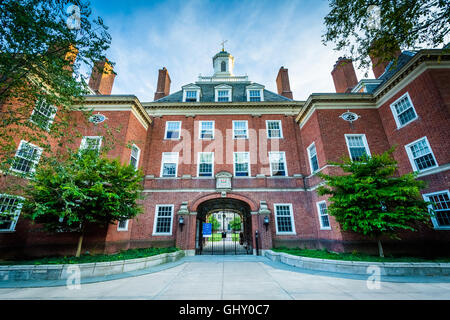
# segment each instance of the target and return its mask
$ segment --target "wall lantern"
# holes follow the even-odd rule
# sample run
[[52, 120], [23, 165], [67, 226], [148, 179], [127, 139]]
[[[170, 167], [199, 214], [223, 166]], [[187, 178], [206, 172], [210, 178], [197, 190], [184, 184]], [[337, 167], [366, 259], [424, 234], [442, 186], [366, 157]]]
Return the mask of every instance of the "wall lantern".
[[266, 231], [268, 230], [269, 220], [269, 216], [266, 215], [264, 218], [264, 225], [266, 229]]
[[184, 218], [185, 217], [181, 216], [179, 218], [179, 223], [181, 231], [182, 231], [183, 227], [185, 223]]

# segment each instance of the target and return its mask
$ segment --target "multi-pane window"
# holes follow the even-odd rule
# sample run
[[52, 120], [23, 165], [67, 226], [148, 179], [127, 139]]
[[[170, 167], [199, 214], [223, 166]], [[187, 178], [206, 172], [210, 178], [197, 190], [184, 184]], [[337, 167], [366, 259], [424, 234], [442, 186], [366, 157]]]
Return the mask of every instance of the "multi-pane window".
[[358, 135], [353, 135], [347, 134], [346, 136], [345, 134], [348, 150], [352, 161], [361, 161], [363, 155], [366, 154], [370, 157], [370, 153], [365, 135], [362, 134]]
[[325, 201], [322, 201], [317, 203], [318, 213], [319, 217], [320, 227], [322, 229], [331, 229], [329, 218], [327, 211], [327, 206]]
[[127, 231], [128, 229], [128, 221], [130, 220], [121, 220], [123, 221], [119, 221], [118, 224], [117, 230], [120, 231]]
[[234, 168], [235, 176], [250, 176], [250, 166], [249, 153], [247, 152], [235, 152], [234, 155]]
[[35, 172], [35, 168], [39, 161], [42, 151], [42, 149], [27, 142], [22, 140], [17, 151], [11, 167], [11, 170], [21, 173], [25, 174], [29, 174]]
[[102, 137], [100, 136], [87, 136], [83, 137], [80, 147], [81, 150], [95, 150], [99, 151], [101, 147], [102, 139]]
[[246, 121], [233, 121], [233, 138], [236, 139], [247, 139], [248, 137], [248, 122]]
[[250, 90], [248, 91], [249, 97], [249, 101], [252, 102], [257, 102], [261, 101], [261, 90]]
[[214, 121], [200, 121], [200, 129], [199, 127], [200, 132], [199, 135], [200, 139], [214, 139]]
[[153, 234], [156, 235], [171, 235], [172, 231], [172, 225], [173, 205], [157, 205], [156, 208], [156, 212], [155, 217]]
[[292, 205], [290, 204], [275, 204], [276, 228], [278, 234], [295, 234], [295, 229], [293, 221]]
[[450, 207], [449, 190], [441, 192], [425, 195], [424, 196], [428, 202], [432, 202], [432, 206], [434, 210], [433, 222], [436, 228], [450, 228]]
[[391, 105], [391, 108], [398, 128], [403, 126], [416, 119], [417, 119], [417, 115], [407, 92], [406, 94], [401, 97]]
[[178, 157], [178, 153], [167, 152], [162, 154], [162, 156], [161, 177], [176, 177], [177, 175]]
[[269, 159], [271, 171], [271, 175], [274, 176], [287, 176], [286, 160], [284, 152], [269, 152]]
[[36, 124], [40, 127], [45, 130], [48, 130], [53, 121], [57, 111], [57, 108], [47, 103], [44, 99], [39, 99], [41, 100], [38, 100], [30, 118], [31, 121]]
[[314, 141], [310, 147], [308, 147], [308, 152], [310, 164], [311, 172], [312, 173], [316, 172], [319, 168], [316, 149]]
[[405, 147], [411, 163], [413, 167], [414, 171], [419, 171], [438, 166], [433, 154], [430, 146], [426, 137], [424, 137], [406, 146]]
[[8, 195], [4, 194], [0, 194], [0, 231], [13, 231], [19, 217], [21, 209], [23, 203], [21, 198]]
[[268, 120], [270, 121], [266, 121], [267, 132], [268, 138], [282, 138], [282, 134], [281, 121], [277, 120]]
[[179, 121], [167, 121], [166, 124], [166, 128], [165, 139], [178, 139], [180, 138], [181, 122]]
[[201, 177], [212, 177], [213, 175], [213, 168], [214, 154], [211, 152], [199, 152], [198, 159], [198, 176]]
[[139, 160], [140, 154], [140, 150], [137, 146], [133, 144], [131, 149], [130, 164], [136, 169], [138, 169]]
[[218, 90], [217, 93], [217, 101], [220, 102], [227, 102], [231, 101], [230, 96], [231, 91], [229, 90]]
[[197, 102], [197, 91], [186, 91], [186, 95], [185, 100], [187, 102]]

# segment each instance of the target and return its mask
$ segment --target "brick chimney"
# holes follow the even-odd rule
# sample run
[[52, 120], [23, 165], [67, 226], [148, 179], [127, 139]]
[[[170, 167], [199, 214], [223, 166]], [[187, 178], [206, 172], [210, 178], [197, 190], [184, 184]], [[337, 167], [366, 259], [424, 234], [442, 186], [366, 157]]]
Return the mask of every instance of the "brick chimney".
[[344, 57], [340, 57], [337, 61], [331, 73], [337, 93], [343, 93], [350, 92], [352, 88], [356, 86], [358, 82], [357, 78], [352, 61], [352, 60]]
[[[384, 73], [386, 68], [389, 63], [389, 61], [381, 61], [377, 55], [376, 53], [371, 50], [369, 52], [369, 56], [371, 60], [372, 64], [372, 68], [375, 78], [377, 79]], [[401, 52], [401, 51], [398, 45], [394, 40], [392, 43], [393, 48], [395, 51], [395, 57], [396, 57], [400, 56]]]
[[171, 81], [168, 71], [164, 66], [162, 69], [159, 69], [158, 81], [157, 86], [157, 91], [156, 91], [154, 96], [154, 100], [157, 100], [166, 96], [169, 95], [170, 91], [170, 87]]
[[89, 82], [89, 87], [97, 93], [95, 94], [106, 95], [110, 95], [112, 90], [113, 85], [116, 74], [113, 72], [113, 68], [111, 64], [110, 64], [107, 59], [104, 61], [99, 61], [95, 63], [92, 72]]
[[282, 66], [280, 69], [276, 79], [278, 94], [293, 100], [293, 95], [291, 90], [290, 89], [289, 78], [288, 73], [288, 69], [286, 69]]

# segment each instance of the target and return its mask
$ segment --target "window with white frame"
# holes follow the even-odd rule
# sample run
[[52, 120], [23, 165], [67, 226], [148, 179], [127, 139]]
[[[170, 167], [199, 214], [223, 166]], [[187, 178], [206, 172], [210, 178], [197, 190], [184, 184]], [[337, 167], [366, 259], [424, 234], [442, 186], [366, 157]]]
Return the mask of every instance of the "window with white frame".
[[308, 148], [307, 150], [310, 164], [311, 172], [312, 173], [316, 172], [319, 168], [318, 160], [317, 158], [317, 154], [316, 149], [314, 141]]
[[390, 105], [395, 120], [398, 128], [402, 127], [418, 118], [409, 95], [408, 93], [407, 93]]
[[166, 124], [165, 139], [180, 139], [181, 121], [167, 121]]
[[187, 90], [185, 93], [185, 102], [197, 102], [198, 100], [198, 91], [196, 90]]
[[269, 159], [271, 172], [271, 176], [288, 176], [286, 164], [285, 152], [269, 152]]
[[87, 136], [83, 137], [80, 147], [80, 150], [95, 150], [99, 151], [101, 147], [102, 141], [102, 137], [100, 136]]
[[179, 154], [177, 153], [170, 152], [166, 152], [162, 154], [162, 159], [161, 172], [160, 176], [163, 177], [176, 177], [177, 175], [178, 158]]
[[251, 89], [249, 90], [248, 91], [248, 101], [253, 102], [258, 102], [262, 101], [262, 97], [261, 99], [262, 94], [262, 90], [255, 90]]
[[30, 174], [34, 172], [39, 160], [42, 153], [42, 149], [32, 144], [22, 140], [19, 145], [18, 149], [12, 163], [11, 170], [20, 173], [26, 174]]
[[199, 138], [202, 139], [214, 139], [214, 121], [200, 121], [199, 132]]
[[251, 176], [250, 169], [250, 159], [249, 152], [235, 152], [234, 155], [234, 175], [237, 176], [244, 176], [248, 177]]
[[363, 134], [346, 134], [345, 136], [347, 145], [351, 160], [354, 161], [361, 161], [363, 155], [366, 154], [370, 157], [370, 152], [365, 135]]
[[269, 139], [277, 138], [281, 138], [283, 137], [282, 132], [281, 120], [267, 120], [266, 123], [267, 135]]
[[198, 155], [198, 176], [201, 177], [211, 177], [213, 176], [213, 172], [214, 154], [213, 152], [199, 152]]
[[435, 228], [450, 229], [450, 194], [448, 190], [438, 192], [429, 194], [423, 195], [426, 201], [432, 202], [432, 207], [434, 210], [434, 216], [431, 218]]
[[233, 138], [236, 139], [247, 139], [248, 137], [248, 122], [246, 121], [233, 121]]
[[130, 160], [130, 164], [136, 169], [138, 169], [140, 154], [140, 148], [133, 144], [131, 150]]
[[331, 228], [329, 220], [329, 217], [327, 212], [327, 208], [326, 201], [321, 201], [316, 203], [317, 205], [318, 214], [319, 218], [320, 225], [320, 229], [325, 230], [330, 230]]
[[17, 222], [22, 208], [23, 200], [21, 197], [13, 196], [5, 194], [0, 194], [0, 231], [14, 231]]
[[49, 104], [43, 99], [39, 99], [36, 103], [35, 107], [30, 118], [30, 120], [41, 128], [45, 130], [49, 130], [50, 127], [53, 122], [54, 119], [57, 111], [56, 107]]
[[229, 89], [220, 89], [218, 90], [217, 91], [217, 102], [230, 102], [231, 100], [231, 90]]
[[275, 209], [276, 225], [276, 233], [279, 234], [295, 234], [294, 218], [293, 217], [292, 204], [274, 204]]
[[123, 221], [119, 221], [117, 225], [117, 230], [120, 231], [128, 231], [128, 224], [129, 220], [121, 220]]
[[427, 137], [424, 137], [411, 143], [405, 146], [408, 156], [414, 171], [420, 171], [435, 167], [438, 165], [430, 147]]
[[172, 233], [173, 210], [174, 206], [172, 205], [158, 205], [157, 204], [156, 209], [154, 224], [153, 235], [171, 235]]

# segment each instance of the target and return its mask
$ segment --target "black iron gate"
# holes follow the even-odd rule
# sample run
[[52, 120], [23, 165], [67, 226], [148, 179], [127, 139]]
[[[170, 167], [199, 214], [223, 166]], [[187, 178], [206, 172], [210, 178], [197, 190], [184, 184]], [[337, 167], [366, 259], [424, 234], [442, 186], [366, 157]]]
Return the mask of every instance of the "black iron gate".
[[253, 250], [251, 238], [251, 222], [240, 214], [232, 211], [216, 211], [207, 215], [205, 220], [197, 219], [196, 246], [196, 254], [201, 255], [239, 255], [252, 254]]

